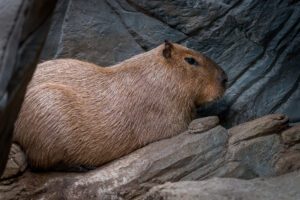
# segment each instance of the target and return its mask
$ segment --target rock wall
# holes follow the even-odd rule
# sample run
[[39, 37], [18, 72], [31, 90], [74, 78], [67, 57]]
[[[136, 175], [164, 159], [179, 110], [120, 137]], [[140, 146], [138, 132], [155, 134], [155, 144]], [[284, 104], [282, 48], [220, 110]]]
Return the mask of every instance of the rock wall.
[[2, 0], [0, 3], [0, 84], [0, 149], [0, 177], [4, 169], [10, 148], [14, 122], [18, 113], [25, 94], [26, 88], [36, 67], [40, 53], [46, 38], [50, 25], [50, 17], [55, 7], [56, 1], [48, 0], [44, 1], [32, 0], [18, 0], [14, 1], [6, 0]]
[[293, 0], [286, 1], [276, 0], [231, 0], [210, 1], [206, 0], [169, 1], [165, 0], [91, 0], [87, 1], [75, 0], [62, 0], [57, 7], [55, 17], [47, 43], [42, 56], [42, 60], [66, 57], [71, 57], [89, 61], [105, 66], [113, 64], [157, 46], [166, 39], [182, 44], [202, 52], [214, 59], [228, 73], [230, 81], [228, 90], [225, 97], [222, 101], [199, 110], [200, 116], [219, 114], [228, 127], [270, 113], [282, 113], [287, 114], [292, 122], [300, 122], [300, 2]]

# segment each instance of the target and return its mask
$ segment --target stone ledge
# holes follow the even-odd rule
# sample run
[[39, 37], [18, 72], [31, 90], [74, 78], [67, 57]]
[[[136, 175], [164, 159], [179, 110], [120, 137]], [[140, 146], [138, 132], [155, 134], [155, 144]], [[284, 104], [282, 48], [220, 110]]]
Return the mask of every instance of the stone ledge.
[[[252, 179], [258, 177], [272, 177], [300, 169], [299, 160], [300, 150], [294, 149], [295, 141], [290, 145], [285, 141], [281, 140], [281, 135], [290, 129], [283, 131], [282, 127], [288, 127], [285, 118], [269, 115], [262, 118], [251, 121], [232, 129], [227, 130], [221, 126], [216, 124], [216, 117], [198, 119], [192, 122], [189, 130], [177, 136], [150, 144], [128, 155], [86, 173], [66, 173], [60, 172], [34, 173], [27, 170], [23, 175], [0, 182], [0, 199], [13, 199], [17, 195], [19, 199], [59, 199], [63, 198], [70, 199], [132, 199], [140, 197], [153, 187], [168, 182], [205, 180], [214, 177], [230, 177], [246, 179]], [[206, 131], [191, 132], [191, 127], [206, 127], [211, 127]], [[231, 143], [233, 137], [237, 138], [239, 135], [237, 142]], [[242, 135], [237, 130], [242, 130]]]

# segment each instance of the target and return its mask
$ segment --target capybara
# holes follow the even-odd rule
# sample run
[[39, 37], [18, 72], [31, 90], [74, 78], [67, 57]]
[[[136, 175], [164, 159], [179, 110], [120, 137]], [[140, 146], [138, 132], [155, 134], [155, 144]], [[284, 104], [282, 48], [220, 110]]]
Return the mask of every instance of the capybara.
[[149, 51], [135, 56], [111, 67], [101, 67], [94, 64], [73, 59], [60, 59], [47, 61], [39, 65], [28, 88], [19, 116], [15, 124], [14, 141], [22, 147], [28, 158], [28, 162], [32, 168], [44, 170], [56, 169], [62, 166], [68, 168], [79, 166], [96, 167], [127, 154], [149, 143], [176, 135], [184, 131], [195, 116], [196, 108], [204, 103], [212, 101], [222, 96], [224, 92], [227, 79], [225, 72], [209, 58], [199, 53], [175, 43], [165, 41], [165, 43]]

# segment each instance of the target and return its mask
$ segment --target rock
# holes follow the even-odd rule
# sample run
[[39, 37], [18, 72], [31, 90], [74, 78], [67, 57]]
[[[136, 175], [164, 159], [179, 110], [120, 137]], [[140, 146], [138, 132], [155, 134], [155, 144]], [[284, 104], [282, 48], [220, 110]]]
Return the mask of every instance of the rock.
[[34, 0], [30, 1], [26, 0], [18, 0], [14, 1], [4, 0], [0, 2], [0, 86], [0, 145], [1, 149], [0, 154], [0, 177], [4, 169], [11, 144], [14, 122], [16, 119], [24, 97], [27, 85], [29, 82], [37, 64], [39, 55], [47, 35], [50, 24], [50, 20], [51, 14], [54, 9], [56, 2], [51, 0], [43, 1]]
[[287, 128], [288, 124], [288, 117], [280, 114], [274, 114], [272, 115], [268, 115], [249, 122], [244, 123], [229, 129], [229, 134], [231, 135], [230, 140], [229, 142], [232, 144], [236, 143], [240, 141], [250, 139], [254, 137], [270, 134], [278, 132], [285, 128]]
[[285, 152], [281, 155], [280, 155], [278, 160], [276, 162], [274, 168], [276, 170], [276, 174], [284, 174], [290, 171], [292, 171], [296, 170], [300, 168], [300, 150], [294, 150], [292, 149]]
[[[137, 11], [125, 1], [95, 1], [84, 2], [77, 0], [63, 0], [57, 8], [56, 13], [57, 18], [52, 27], [49, 36], [50, 38], [46, 45], [42, 58], [44, 60], [55, 58], [71, 57], [89, 61], [97, 64], [106, 66], [117, 63], [144, 51], [154, 47], [161, 43], [166, 39], [175, 40], [182, 39], [186, 36], [178, 31], [167, 26], [161, 22], [154, 19]], [[58, 38], [62, 38], [60, 42]], [[56, 52], [52, 51], [56, 48]]]
[[9, 158], [7, 162], [5, 170], [1, 178], [1, 179], [5, 179], [14, 177], [18, 175], [20, 175], [20, 173], [23, 173], [27, 166], [26, 156], [19, 146], [15, 144], [12, 144], [12, 146], [10, 150]]
[[272, 114], [242, 124], [229, 129], [230, 138], [229, 141], [229, 146], [226, 160], [238, 161], [238, 160], [245, 169], [249, 169], [252, 173], [258, 176], [267, 176], [286, 173], [291, 170], [295, 169], [299, 169], [300, 166], [298, 160], [300, 155], [300, 151], [291, 147], [298, 142], [281, 140], [281, 135], [293, 135], [295, 128], [288, 128], [288, 119], [286, 116], [279, 114]]
[[300, 125], [296, 126], [294, 126], [291, 128], [281, 133], [282, 137], [282, 138], [285, 143], [289, 143], [298, 142], [300, 139]]
[[[220, 163], [223, 161], [227, 138], [226, 130], [220, 126], [218, 126], [202, 134], [190, 134], [186, 132], [180, 135], [153, 143], [130, 154], [129, 155], [103, 166], [96, 170], [86, 173], [49, 173], [47, 174], [26, 172], [21, 179], [13, 183], [14, 187], [13, 194], [27, 199], [28, 195], [32, 195], [32, 199], [40, 198], [51, 199], [58, 199], [62, 198], [71, 199], [82, 199], [90, 197], [103, 199], [105, 197], [118, 196], [124, 198], [129, 198], [146, 191], [153, 185], [171, 180], [175, 181], [188, 176], [195, 177], [188, 174], [197, 168], [203, 168], [202, 170], [204, 175], [214, 170], [216, 166], [208, 164], [211, 162]], [[0, 190], [4, 199], [11, 199], [11, 190], [3, 192], [4, 188], [0, 184]], [[58, 193], [54, 193], [49, 191], [61, 191]]]
[[[71, 57], [89, 61], [97, 64], [106, 66], [120, 61], [133, 56], [144, 51], [134, 40], [121, 22], [118, 17], [105, 1], [92, 0], [87, 2], [79, 0], [69, 0], [68, 7], [64, 17], [64, 23], [62, 24], [61, 39], [55, 56], [59, 58]], [[126, 50], [130, 49], [130, 51]]]
[[199, 118], [195, 120], [192, 121], [189, 125], [188, 129], [190, 133], [201, 133], [213, 128], [219, 124], [219, 118], [216, 116], [210, 116], [212, 117]]
[[279, 136], [275, 134], [264, 136], [259, 137], [255, 137], [241, 142], [237, 144], [230, 144], [228, 149], [227, 160], [232, 161], [238, 161], [242, 167], [246, 169], [257, 176], [272, 176], [276, 175], [276, 171], [274, 167], [274, 163], [278, 158], [278, 157], [283, 150], [284, 149]]
[[202, 116], [219, 115], [222, 123], [229, 127], [272, 113], [282, 113], [288, 115], [292, 123], [300, 122], [300, 113], [296, 108], [300, 108], [300, 71], [298, 65], [300, 58], [300, 35], [299, 31], [300, 11], [300, 1], [266, 1], [251, 0], [247, 1], [235, 0], [230, 1], [224, 0], [217, 1], [197, 0], [179, 1], [181, 0], [165, 1], [131, 0], [125, 1], [118, 0], [92, 1], [84, 2], [77, 0], [62, 0], [56, 10], [56, 16], [41, 60], [65, 57], [78, 58], [106, 66], [114, 64], [143, 51], [149, 50], [166, 39], [183, 44], [202, 52], [211, 57], [227, 72], [230, 84], [224, 98], [219, 102], [201, 108], [198, 113]]
[[[280, 138], [282, 129], [286, 124], [287, 118], [282, 115], [270, 115], [228, 130], [217, 124], [218, 117], [210, 117], [196, 120], [191, 123], [190, 129], [197, 130], [193, 133], [189, 130], [177, 136], [150, 144], [128, 155], [107, 164], [95, 170], [84, 173], [65, 173], [61, 172], [35, 173], [27, 170], [22, 176], [0, 182], [0, 199], [11, 200], [16, 196], [21, 199], [132, 199], [140, 197], [153, 187], [168, 182], [205, 180], [214, 177], [230, 177], [246, 179], [252, 179], [256, 177], [270, 177], [300, 169], [299, 158], [300, 151], [293, 147], [300, 142], [285, 143]], [[237, 142], [230, 142], [232, 137], [239, 136]], [[244, 132], [245, 137], [240, 136], [239, 130]], [[209, 126], [209, 130], [203, 131]]]
[[227, 200], [231, 199], [238, 200], [271, 200], [278, 199], [283, 200], [300, 199], [300, 171], [296, 172], [274, 178], [261, 178], [249, 180], [245, 180], [229, 178], [214, 178], [202, 181], [186, 181], [171, 183], [166, 183], [162, 185], [156, 186], [140, 198], [137, 199], [141, 200], [153, 200], [158, 199], [163, 200], [167, 199], [178, 200], [186, 199], [184, 200]]
[[227, 158], [225, 159], [228, 159], [225, 164], [219, 167], [213, 174], [214, 177], [232, 177], [244, 179], [251, 179], [259, 176], [251, 169], [251, 168], [239, 161], [233, 161]]
[[290, 148], [293, 150], [297, 150], [295, 151], [300, 150], [300, 143], [294, 145]]
[[109, 6], [114, 10], [115, 14], [119, 16], [120, 21], [122, 22], [124, 26], [134, 39], [136, 43], [138, 43], [144, 50], [148, 50], [153, 48], [164, 42], [167, 38], [168, 40], [173, 41], [181, 40], [187, 37], [184, 33], [168, 26], [164, 23], [142, 12], [141, 12], [128, 1], [110, 0], [111, 1], [106, 1]]

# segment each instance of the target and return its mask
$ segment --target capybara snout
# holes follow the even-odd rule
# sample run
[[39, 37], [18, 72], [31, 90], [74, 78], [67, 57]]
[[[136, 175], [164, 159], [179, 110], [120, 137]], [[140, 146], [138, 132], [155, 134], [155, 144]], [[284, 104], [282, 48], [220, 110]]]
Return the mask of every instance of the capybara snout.
[[225, 91], [228, 78], [224, 70], [219, 66], [212, 60], [206, 56], [201, 53], [192, 50], [187, 48], [180, 45], [167, 42], [168, 44], [163, 48], [171, 50], [168, 50], [172, 53], [167, 53], [168, 57], [164, 57], [168, 61], [166, 65], [172, 65], [169, 67], [174, 70], [176, 74], [181, 74], [181, 79], [179, 83], [188, 82], [189, 87], [186, 87], [186, 89], [195, 94], [195, 105], [199, 106], [204, 103], [212, 101], [222, 96]]

